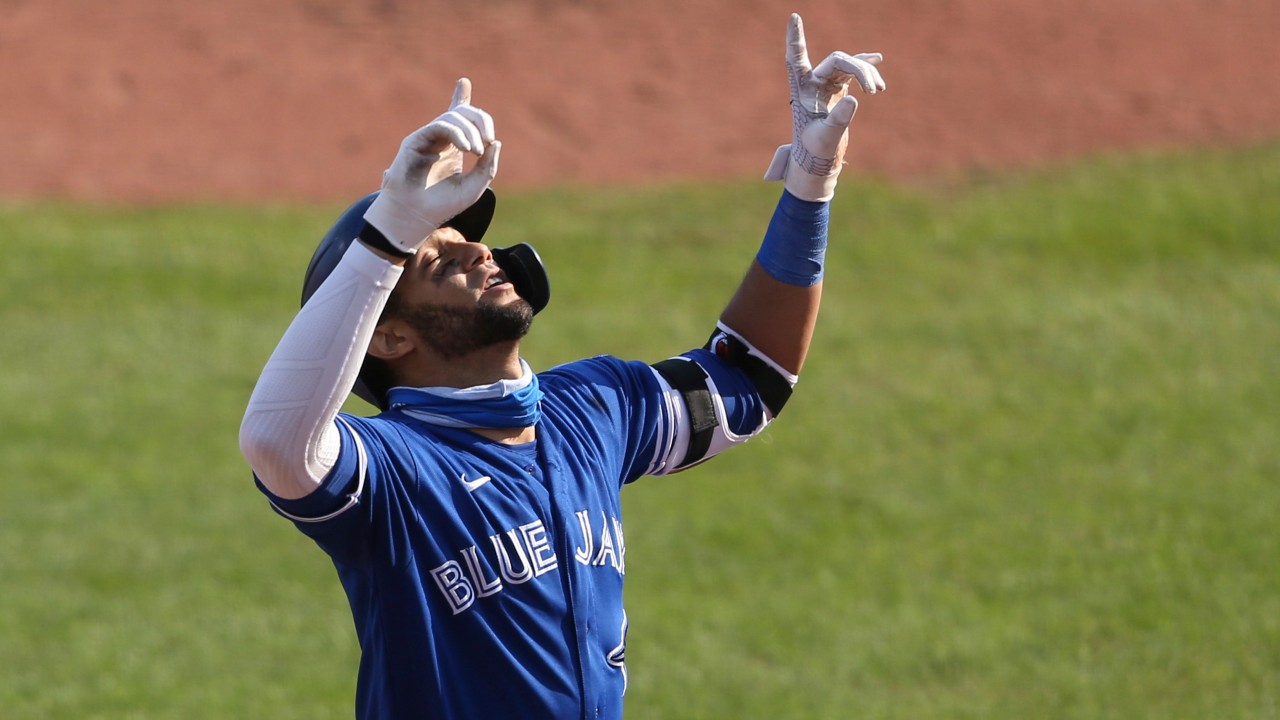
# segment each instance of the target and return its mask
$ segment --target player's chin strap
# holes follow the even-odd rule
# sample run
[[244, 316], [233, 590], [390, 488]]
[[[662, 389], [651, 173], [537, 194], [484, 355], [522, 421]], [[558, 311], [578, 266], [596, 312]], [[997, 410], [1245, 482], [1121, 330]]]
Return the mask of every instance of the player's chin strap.
[[676, 467], [684, 468], [701, 461], [733, 444], [744, 442], [762, 429], [770, 421], [778, 415], [790, 397], [798, 377], [785, 371], [723, 325], [719, 323], [704, 348], [713, 353], [727, 364], [746, 375], [769, 412], [760, 425], [747, 434], [736, 433], [722, 426], [714, 384], [707, 372], [701, 365], [685, 357], [670, 358], [654, 364], [654, 368], [684, 400], [689, 428], [689, 436], [686, 452]]

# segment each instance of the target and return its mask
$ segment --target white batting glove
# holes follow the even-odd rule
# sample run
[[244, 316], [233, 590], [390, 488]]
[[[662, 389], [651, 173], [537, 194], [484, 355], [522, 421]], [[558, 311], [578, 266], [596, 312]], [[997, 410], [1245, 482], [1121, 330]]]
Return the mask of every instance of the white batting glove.
[[[406, 253], [415, 253], [430, 233], [473, 204], [496, 176], [501, 145], [495, 138], [493, 119], [488, 113], [471, 105], [471, 81], [463, 77], [457, 83], [449, 110], [405, 138], [390, 168], [384, 172], [381, 191], [364, 215], [365, 221], [383, 235], [395, 247]], [[480, 156], [471, 171], [463, 172], [464, 152]]]
[[856, 79], [860, 87], [869, 94], [884, 90], [886, 85], [876, 66], [884, 58], [878, 53], [849, 54], [835, 51], [814, 68], [810, 65], [801, 17], [792, 13], [788, 27], [786, 64], [789, 76], [793, 122], [793, 142], [779, 147], [764, 177], [768, 181], [783, 180], [786, 190], [798, 198], [811, 201], [828, 201], [833, 197], [848, 138], [848, 127], [857, 109], [857, 100], [848, 94], [850, 81]]

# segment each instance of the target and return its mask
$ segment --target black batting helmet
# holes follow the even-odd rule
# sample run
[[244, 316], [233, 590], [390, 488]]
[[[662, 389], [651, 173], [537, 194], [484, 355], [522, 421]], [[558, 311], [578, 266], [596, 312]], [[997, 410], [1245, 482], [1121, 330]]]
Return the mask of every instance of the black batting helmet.
[[[345, 210], [322, 238], [307, 268], [303, 281], [302, 304], [306, 303], [330, 274], [364, 226], [364, 215], [379, 193], [374, 192], [358, 200]], [[534, 248], [525, 242], [505, 248], [491, 248], [495, 263], [500, 267], [518, 294], [530, 304], [535, 314], [545, 308], [550, 298], [549, 282], [544, 264]], [[468, 241], [479, 243], [490, 225], [496, 205], [496, 194], [487, 187], [478, 200], [444, 225], [457, 230]], [[384, 408], [385, 383], [372, 376], [380, 371], [366, 358], [352, 392], [373, 405]], [[374, 393], [373, 387], [382, 387], [381, 391]]]

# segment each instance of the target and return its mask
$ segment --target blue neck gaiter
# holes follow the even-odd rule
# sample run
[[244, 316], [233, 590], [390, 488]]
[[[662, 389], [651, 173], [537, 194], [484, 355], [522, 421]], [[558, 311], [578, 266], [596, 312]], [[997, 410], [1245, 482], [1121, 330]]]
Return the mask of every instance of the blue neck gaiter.
[[535, 425], [540, 418], [540, 402], [543, 396], [536, 376], [526, 362], [521, 358], [522, 376], [514, 380], [500, 380], [492, 384], [459, 389], [440, 387], [419, 388], [395, 387], [388, 392], [389, 407], [431, 424], [457, 428], [520, 428]]

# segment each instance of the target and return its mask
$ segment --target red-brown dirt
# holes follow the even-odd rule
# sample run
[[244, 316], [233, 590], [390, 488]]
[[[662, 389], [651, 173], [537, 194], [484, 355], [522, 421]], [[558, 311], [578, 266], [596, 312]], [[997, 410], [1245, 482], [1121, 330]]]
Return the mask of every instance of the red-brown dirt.
[[403, 136], [446, 108], [455, 78], [472, 77], [475, 103], [493, 113], [504, 148], [498, 186], [627, 183], [675, 179], [760, 176], [775, 147], [790, 137], [783, 61], [786, 18], [793, 9], [803, 15], [814, 62], [832, 50], [882, 51], [889, 91], [863, 100], [855, 126], [850, 171], [910, 180], [982, 167], [1014, 167], [1119, 148], [1244, 144], [1280, 136], [1280, 3], [1275, 0], [898, 0], [879, 2], [728, 0], [417, 0], [216, 0], [200, 3], [153, 0], [0, 0], [0, 133], [6, 147], [0, 167], [0, 198], [59, 197], [94, 201], [253, 200], [344, 200], [375, 186]]

